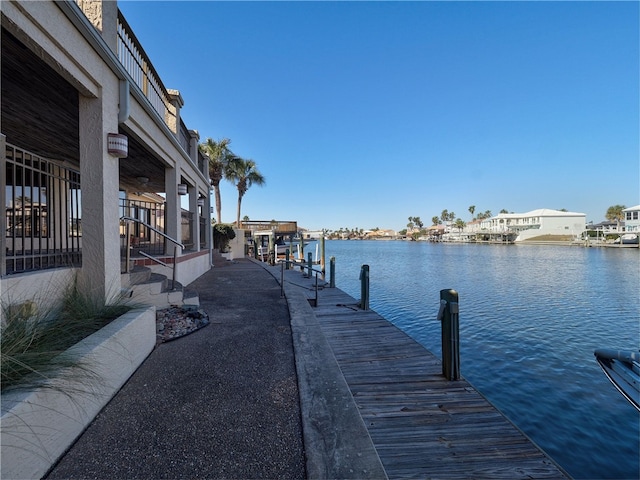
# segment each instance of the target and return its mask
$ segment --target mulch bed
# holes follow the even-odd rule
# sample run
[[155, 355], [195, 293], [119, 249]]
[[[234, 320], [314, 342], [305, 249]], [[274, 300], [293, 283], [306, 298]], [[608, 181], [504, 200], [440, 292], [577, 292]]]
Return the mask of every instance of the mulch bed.
[[173, 306], [168, 308], [156, 311], [156, 324], [157, 344], [177, 339], [193, 332], [209, 324], [209, 318], [206, 312], [195, 307], [183, 307]]

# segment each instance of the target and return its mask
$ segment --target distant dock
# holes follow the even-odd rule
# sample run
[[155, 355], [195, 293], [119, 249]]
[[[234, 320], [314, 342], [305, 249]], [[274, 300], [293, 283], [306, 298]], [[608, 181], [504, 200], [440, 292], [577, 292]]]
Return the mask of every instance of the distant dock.
[[[304, 277], [300, 270], [281, 270], [280, 266], [268, 267], [276, 278], [284, 278], [285, 290], [306, 296], [314, 317], [328, 344], [350, 391], [355, 407], [361, 418], [388, 478], [423, 478], [560, 479], [571, 478], [560, 467], [465, 380], [447, 381], [443, 375], [441, 361], [410, 337], [372, 310], [361, 310], [357, 301], [339, 289], [325, 287], [315, 291], [315, 279]], [[364, 477], [356, 471], [351, 478]]]

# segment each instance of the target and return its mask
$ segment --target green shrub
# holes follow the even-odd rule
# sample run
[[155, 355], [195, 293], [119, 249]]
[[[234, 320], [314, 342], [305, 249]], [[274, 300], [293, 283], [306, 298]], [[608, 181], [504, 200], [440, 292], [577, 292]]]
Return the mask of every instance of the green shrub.
[[218, 248], [220, 252], [225, 252], [227, 248], [229, 241], [235, 238], [236, 235], [234, 229], [233, 225], [227, 224], [218, 223], [213, 226], [213, 230], [214, 248]]

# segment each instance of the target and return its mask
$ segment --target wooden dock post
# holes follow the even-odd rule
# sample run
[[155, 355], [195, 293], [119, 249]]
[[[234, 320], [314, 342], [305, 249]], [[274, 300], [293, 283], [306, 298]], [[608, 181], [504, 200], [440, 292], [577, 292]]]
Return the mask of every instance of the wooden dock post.
[[330, 282], [329, 287], [331, 288], [335, 288], [335, 256], [331, 256], [333, 257], [330, 257]]
[[311, 278], [312, 276], [312, 268], [313, 262], [312, 253], [310, 252], [308, 252], [307, 267], [307, 274], [308, 278]]
[[325, 240], [324, 231], [323, 229], [320, 239], [320, 244], [321, 254], [320, 259], [321, 269], [323, 277], [324, 278], [326, 270], [325, 267]]
[[369, 265], [364, 264], [361, 268], [360, 278], [361, 284], [361, 294], [360, 305], [361, 309], [365, 310], [369, 310]]
[[289, 263], [290, 259], [290, 250], [287, 248], [285, 251], [285, 258], [286, 268], [288, 271], [290, 267]]
[[449, 380], [458, 380], [460, 376], [459, 330], [459, 314], [458, 293], [452, 289], [444, 289], [440, 291], [440, 309], [438, 314], [438, 318], [442, 323], [442, 359], [443, 375]]

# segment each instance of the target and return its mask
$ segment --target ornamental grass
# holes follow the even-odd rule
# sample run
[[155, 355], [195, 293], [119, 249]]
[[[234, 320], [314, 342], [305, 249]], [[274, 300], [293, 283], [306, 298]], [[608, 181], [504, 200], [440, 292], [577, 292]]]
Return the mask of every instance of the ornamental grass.
[[118, 298], [115, 302], [108, 304], [102, 299], [96, 299], [80, 291], [74, 281], [64, 292], [61, 300], [55, 305], [40, 310], [35, 301], [29, 301], [16, 305], [2, 305], [4, 322], [0, 325], [0, 351], [1, 391], [47, 387], [64, 389], [64, 382], [56, 381], [63, 370], [67, 375], [90, 377], [92, 374], [90, 365], [80, 360], [70, 347], [103, 327], [132, 308], [126, 304], [124, 298]]

